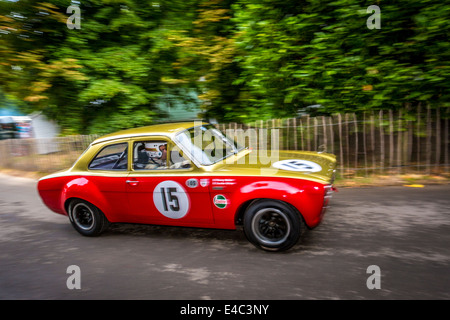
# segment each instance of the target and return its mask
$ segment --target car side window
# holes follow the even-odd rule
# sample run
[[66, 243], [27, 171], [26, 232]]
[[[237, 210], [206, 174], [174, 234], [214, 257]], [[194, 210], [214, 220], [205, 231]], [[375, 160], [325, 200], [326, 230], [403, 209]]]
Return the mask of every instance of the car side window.
[[99, 170], [126, 170], [128, 163], [128, 156], [127, 158], [128, 150], [128, 143], [118, 143], [120, 144], [115, 144], [104, 147], [95, 157], [89, 165], [88, 169]]
[[149, 140], [147, 141], [143, 141], [135, 142], [133, 148], [133, 168], [136, 170], [156, 170], [179, 169], [186, 169], [191, 167], [190, 162], [182, 156], [179, 149], [175, 147], [171, 148], [171, 144], [168, 144], [167, 141], [161, 140]]

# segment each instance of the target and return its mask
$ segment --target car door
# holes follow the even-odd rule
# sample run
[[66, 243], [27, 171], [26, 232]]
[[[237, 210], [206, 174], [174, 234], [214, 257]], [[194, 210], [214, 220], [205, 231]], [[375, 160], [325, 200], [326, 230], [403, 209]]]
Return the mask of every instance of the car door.
[[132, 166], [126, 182], [126, 187], [129, 205], [129, 216], [132, 222], [152, 224], [205, 227], [214, 225], [208, 185], [200, 184], [199, 171], [191, 162], [182, 155], [180, 150], [166, 137], [156, 136], [132, 140], [132, 153], [130, 154]]
[[128, 161], [128, 149], [129, 142], [125, 139], [108, 143], [102, 146], [93, 158], [88, 165], [88, 174], [83, 177], [83, 179], [76, 181], [81, 185], [78, 189], [78, 196], [87, 199], [91, 198], [102, 205], [109, 220], [114, 222], [123, 220], [128, 209], [125, 185], [129, 171]]

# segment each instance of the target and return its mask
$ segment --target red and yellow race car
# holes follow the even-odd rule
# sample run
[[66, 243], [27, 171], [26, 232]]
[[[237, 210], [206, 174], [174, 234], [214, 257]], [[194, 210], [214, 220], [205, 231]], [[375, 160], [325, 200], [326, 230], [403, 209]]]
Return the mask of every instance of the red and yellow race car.
[[330, 197], [337, 159], [332, 154], [313, 152], [266, 150], [260, 152], [242, 146], [210, 124], [202, 122], [162, 124], [122, 131], [99, 138], [92, 143], [70, 169], [40, 178], [37, 189], [45, 205], [54, 212], [68, 216], [71, 223], [78, 232], [86, 236], [98, 236], [112, 223], [131, 223], [223, 229], [235, 229], [241, 225], [248, 240], [256, 246], [269, 251], [287, 250], [297, 243], [304, 228], [313, 228], [319, 224], [325, 212]]

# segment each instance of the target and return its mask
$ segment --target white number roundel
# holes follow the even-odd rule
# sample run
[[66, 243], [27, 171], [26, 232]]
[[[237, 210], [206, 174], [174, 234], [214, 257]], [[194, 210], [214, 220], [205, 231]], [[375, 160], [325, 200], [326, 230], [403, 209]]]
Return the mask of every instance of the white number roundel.
[[289, 160], [284, 160], [276, 162], [273, 165], [274, 167], [279, 169], [291, 171], [310, 172], [318, 172], [322, 170], [322, 167], [318, 164], [317, 163], [305, 160], [295, 159], [291, 159]]
[[186, 215], [189, 210], [190, 204], [189, 198], [184, 188], [178, 183], [174, 181], [168, 180], [160, 183], [156, 186], [153, 192], [153, 200], [156, 207], [161, 214], [169, 218], [174, 219], [178, 219], [182, 218]]

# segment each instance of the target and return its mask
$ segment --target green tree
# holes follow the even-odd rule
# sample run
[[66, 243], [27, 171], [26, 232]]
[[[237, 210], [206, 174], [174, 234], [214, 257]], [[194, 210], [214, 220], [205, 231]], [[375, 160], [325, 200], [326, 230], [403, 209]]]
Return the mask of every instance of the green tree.
[[370, 15], [365, 9], [373, 3], [368, 1], [349, 1], [345, 0], [329, 1], [312, 0], [308, 1], [239, 0], [235, 22], [239, 31], [236, 41], [240, 47], [239, 61], [243, 71], [238, 81], [246, 84], [250, 97], [248, 103], [259, 108], [261, 115], [282, 117], [295, 115], [298, 110], [310, 105], [321, 105], [324, 112], [363, 111], [367, 110], [401, 108], [407, 103], [414, 105], [421, 102], [437, 106], [448, 106], [449, 78], [449, 7], [442, 1], [383, 1], [378, 3], [381, 9], [381, 29], [367, 29], [366, 22]]
[[196, 15], [192, 23], [192, 28], [188, 28], [181, 31], [173, 37], [174, 42], [181, 49], [178, 57], [177, 66], [184, 71], [178, 75], [185, 81], [196, 87], [202, 100], [203, 115], [207, 118], [213, 118], [223, 121], [234, 121], [246, 118], [246, 114], [240, 110], [240, 102], [242, 91], [242, 86], [233, 82], [240, 76], [241, 69], [236, 59], [237, 55], [237, 48], [234, 41], [235, 26], [232, 20], [234, 14], [232, 6], [235, 1], [231, 0], [202, 0], [197, 4]]
[[155, 106], [156, 101], [162, 97], [167, 89], [182, 88], [186, 84], [174, 83], [169, 80], [177, 77], [178, 70], [172, 66], [177, 59], [177, 48], [170, 40], [171, 31], [186, 27], [187, 22], [194, 13], [191, 1], [152, 1], [118, 0], [84, 1], [81, 5], [81, 29], [70, 29], [66, 27], [67, 18], [66, 9], [72, 2], [54, 0], [44, 3], [22, 0], [18, 2], [1, 2], [1, 30], [10, 30], [2, 35], [0, 43], [4, 57], [1, 71], [0, 84], [4, 90], [27, 102], [31, 110], [41, 110], [65, 129], [65, 133], [104, 133], [120, 129], [148, 124], [158, 118], [159, 111]]
[[[190, 100], [189, 93], [196, 89], [203, 102], [204, 116], [219, 120], [244, 122], [275, 117], [292, 117], [307, 106], [320, 104], [322, 112], [355, 112], [384, 109], [396, 109], [421, 104], [444, 108], [449, 106], [450, 46], [448, 38], [450, 7], [438, 0], [415, 1], [309, 0], [159, 0], [155, 1], [115, 0], [83, 1], [81, 5], [81, 29], [68, 29], [66, 8], [72, 3], [67, 0], [21, 0], [16, 2], [0, 0], [0, 86], [4, 92], [26, 102], [28, 110], [40, 110], [60, 123], [67, 133], [100, 133], [151, 123], [159, 118], [158, 102], [177, 98]], [[366, 8], [374, 4], [381, 8], [381, 29], [369, 29], [365, 23], [371, 14]]]

